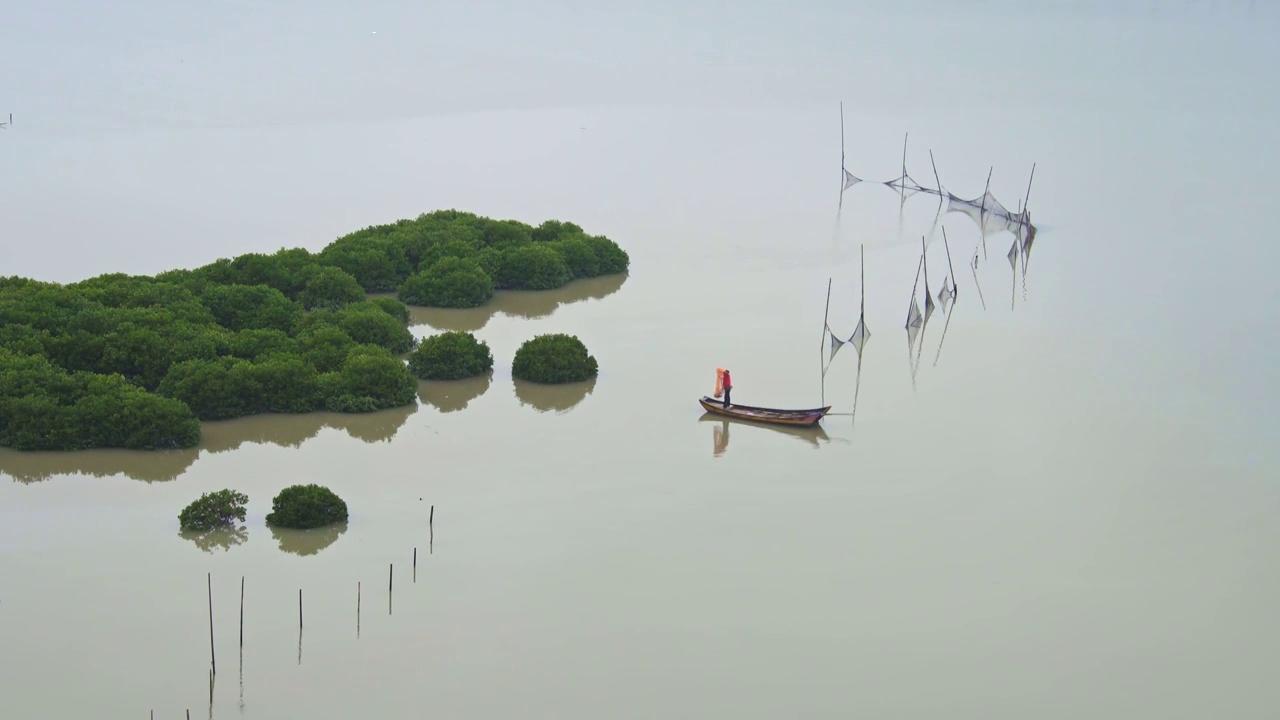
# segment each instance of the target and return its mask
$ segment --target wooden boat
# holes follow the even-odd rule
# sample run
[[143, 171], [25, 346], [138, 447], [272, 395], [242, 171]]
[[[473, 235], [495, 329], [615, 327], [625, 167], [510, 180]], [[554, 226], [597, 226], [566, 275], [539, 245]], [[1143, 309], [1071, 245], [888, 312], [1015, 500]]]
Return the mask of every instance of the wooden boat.
[[796, 410], [758, 407], [735, 404], [724, 407], [722, 401], [708, 396], [704, 396], [698, 401], [705, 411], [717, 415], [761, 423], [805, 427], [816, 425], [829, 411], [831, 406], [817, 408]]

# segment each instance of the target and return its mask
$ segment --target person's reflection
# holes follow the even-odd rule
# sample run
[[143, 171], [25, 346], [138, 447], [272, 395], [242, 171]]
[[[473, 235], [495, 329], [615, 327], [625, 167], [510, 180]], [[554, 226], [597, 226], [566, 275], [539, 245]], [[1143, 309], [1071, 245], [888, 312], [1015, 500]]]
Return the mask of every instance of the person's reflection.
[[721, 426], [713, 426], [713, 456], [717, 458], [721, 457], [726, 450], [729, 440], [729, 428], [730, 424], [726, 419]]

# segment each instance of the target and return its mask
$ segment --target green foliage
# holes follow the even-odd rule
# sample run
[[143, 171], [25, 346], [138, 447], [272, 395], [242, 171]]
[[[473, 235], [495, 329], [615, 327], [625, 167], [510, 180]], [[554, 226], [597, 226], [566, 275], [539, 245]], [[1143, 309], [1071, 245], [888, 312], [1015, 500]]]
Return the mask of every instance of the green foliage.
[[306, 359], [321, 373], [333, 372], [340, 369], [349, 352], [356, 344], [346, 332], [334, 325], [321, 325], [304, 331], [298, 335], [298, 347]]
[[336, 267], [311, 266], [308, 270], [299, 298], [304, 308], [309, 310], [314, 308], [337, 309], [349, 304], [364, 301], [366, 292], [352, 275]]
[[399, 293], [400, 300], [411, 305], [461, 308], [478, 306], [493, 296], [494, 283], [479, 263], [473, 260], [456, 257], [444, 257], [426, 270], [409, 277], [401, 287]]
[[303, 529], [316, 528], [346, 521], [348, 517], [348, 509], [346, 503], [328, 488], [314, 484], [286, 486], [273, 500], [273, 510], [266, 517], [266, 521], [269, 525], [286, 528]]
[[421, 379], [434, 380], [456, 380], [476, 376], [491, 371], [494, 364], [492, 354], [487, 344], [476, 339], [471, 333], [452, 331], [425, 338], [409, 356], [408, 366], [413, 375]]
[[597, 375], [598, 367], [596, 359], [588, 353], [587, 348], [576, 336], [564, 334], [543, 334], [523, 343], [516, 353], [513, 361], [512, 376], [517, 379], [549, 384], [585, 381]]
[[151, 394], [125, 380], [124, 376], [81, 372], [69, 373], [39, 355], [21, 355], [0, 349], [0, 444], [22, 450], [74, 450], [101, 447], [140, 449], [183, 448], [197, 445], [200, 435], [199, 424], [189, 407], [179, 402]]
[[447, 282], [428, 274], [444, 260], [474, 261], [489, 279], [493, 288], [539, 290], [557, 288], [574, 279], [625, 272], [629, 266], [629, 256], [609, 238], [589, 235], [577, 224], [549, 219], [536, 227], [513, 220], [497, 220], [455, 210], [442, 210], [389, 224], [369, 227], [339, 238], [315, 257], [318, 262], [340, 268], [352, 275], [367, 292], [398, 291], [400, 299], [408, 304], [447, 307], [472, 307], [489, 299], [469, 262], [466, 274], [456, 274], [459, 266], [452, 263], [441, 268], [437, 276], [451, 275]]
[[[416, 402], [414, 372], [448, 375], [493, 365], [488, 349], [472, 357], [459, 345], [419, 351], [413, 372], [397, 356], [415, 349], [406, 303], [468, 308], [488, 301], [496, 288], [539, 290], [558, 287], [573, 279], [627, 271], [629, 256], [607, 237], [590, 235], [573, 223], [551, 220], [536, 226], [449, 209], [365, 228], [336, 239], [317, 254], [298, 248], [221, 258], [197, 268], [169, 270], [153, 277], [110, 273], [66, 285], [17, 277], [0, 277], [0, 444], [22, 449], [143, 448], [189, 447], [199, 442], [199, 419], [228, 418], [263, 412], [305, 412], [320, 409], [359, 413]], [[367, 298], [367, 293], [398, 292], [400, 298]]]
[[405, 363], [381, 347], [369, 345], [356, 345], [349, 353], [340, 371], [321, 380], [320, 387], [326, 409], [337, 412], [367, 412], [410, 404], [416, 402], [417, 382]]
[[511, 249], [504, 252], [499, 265], [497, 286], [503, 289], [536, 290], [554, 289], [562, 286], [574, 277], [563, 256], [548, 243], [536, 243]]
[[201, 295], [201, 301], [212, 313], [217, 323], [231, 330], [256, 329], [277, 329], [289, 332], [302, 314], [302, 308], [278, 290], [266, 285], [234, 285], [208, 285]]
[[370, 302], [376, 305], [399, 322], [406, 325], [409, 323], [410, 317], [409, 311], [406, 304], [394, 298], [382, 296], [370, 299]]
[[234, 526], [237, 521], [243, 522], [247, 514], [244, 506], [248, 501], [247, 495], [227, 489], [210, 493], [205, 493], [181, 511], [179, 519], [181, 529], [189, 531], [205, 531], [227, 526]]

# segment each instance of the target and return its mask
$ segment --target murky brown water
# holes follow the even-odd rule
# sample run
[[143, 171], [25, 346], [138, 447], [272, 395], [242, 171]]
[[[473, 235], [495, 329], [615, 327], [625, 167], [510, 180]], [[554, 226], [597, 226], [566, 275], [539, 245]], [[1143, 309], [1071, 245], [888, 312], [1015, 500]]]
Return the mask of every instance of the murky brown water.
[[[148, 272], [284, 243], [316, 248], [341, 231], [439, 206], [536, 221], [555, 216], [618, 239], [634, 259], [630, 276], [591, 280], [548, 293], [501, 293], [484, 309], [413, 311], [415, 333], [468, 329], [490, 344], [497, 362], [490, 378], [420, 385], [420, 406], [366, 415], [266, 416], [206, 424], [201, 448], [168, 453], [1, 454], [0, 557], [0, 692], [6, 717], [176, 718], [387, 718], [632, 717], [1267, 718], [1276, 709], [1280, 586], [1273, 400], [1272, 244], [1228, 240], [1263, 235], [1265, 201], [1280, 187], [1259, 170], [1277, 158], [1259, 131], [1274, 124], [1274, 107], [1222, 114], [1171, 94], [1051, 111], [972, 99], [917, 113], [912, 106], [868, 106], [845, 93], [849, 170], [874, 180], [898, 175], [905, 129], [913, 177], [932, 177], [926, 150], [933, 148], [944, 186], [977, 197], [993, 163], [992, 191], [1014, 207], [1036, 162], [1031, 208], [1040, 228], [1025, 281], [1005, 260], [1011, 235], [986, 238], [960, 213], [943, 215], [960, 297], [950, 315], [936, 313], [911, 351], [902, 328], [924, 234], [934, 284], [947, 266], [935, 201], [865, 184], [847, 191], [837, 219], [837, 102], [761, 102], [757, 109], [632, 107], [426, 119], [332, 132], [309, 129], [188, 132], [161, 157], [142, 135], [88, 139], [31, 133], [19, 151], [31, 159], [85, 151], [63, 209], [111, 191], [117, 157], [138, 157], [136, 184], [152, 189], [94, 224], [113, 254], [72, 253], [46, 192], [8, 195], [1, 214], [36, 242], [9, 251], [5, 271], [66, 280], [106, 271]], [[602, 367], [595, 382], [558, 389], [512, 382], [509, 361], [521, 342], [544, 331], [579, 334]], [[712, 390], [716, 366], [732, 368], [737, 402], [774, 406], [836, 406], [818, 429], [779, 429], [705, 417], [695, 401]], [[298, 481], [327, 484], [349, 502], [351, 521], [339, 528], [287, 533], [264, 526], [272, 495]], [[235, 221], [255, 231], [174, 243], [175, 216], [144, 212], [181, 194], [193, 209], [260, 195]], [[229, 486], [251, 497], [246, 530], [193, 536], [177, 531], [177, 511], [202, 492]], [[846, 336], [858, 321], [860, 244], [865, 246], [868, 343], [861, 362], [847, 345], [822, 376], [818, 342], [828, 277], [832, 277], [831, 326]], [[323, 182], [288, 167], [325, 144], [339, 147]], [[1026, 56], [1062, 88], [1078, 72]], [[1111, 49], [1109, 30], [1075, 28], [1082, 44]], [[210, 703], [209, 576], [218, 674]], [[1071, 55], [1052, 32], [1038, 41], [1053, 58]], [[855, 89], [859, 76], [839, 69], [825, 79]], [[239, 651], [241, 579], [245, 582], [244, 649]], [[1143, 67], [1154, 96], [1165, 75]], [[51, 165], [41, 184], [67, 183]], [[359, 178], [326, 196], [334, 177]], [[1253, 173], [1245, 186], [1214, 181]]]

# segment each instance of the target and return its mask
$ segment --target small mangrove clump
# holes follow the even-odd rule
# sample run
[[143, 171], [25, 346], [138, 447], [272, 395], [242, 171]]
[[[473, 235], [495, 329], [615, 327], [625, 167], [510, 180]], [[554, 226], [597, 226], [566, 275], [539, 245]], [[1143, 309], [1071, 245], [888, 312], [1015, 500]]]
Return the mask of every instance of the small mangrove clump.
[[180, 528], [185, 531], [207, 531], [221, 527], [234, 526], [237, 521], [243, 522], [246, 517], [245, 505], [248, 501], [247, 495], [228, 489], [225, 489], [210, 493], [205, 493], [182, 510], [179, 516]]
[[408, 369], [418, 378], [428, 380], [456, 380], [478, 376], [493, 369], [493, 356], [486, 342], [477, 340], [474, 335], [468, 332], [451, 331], [424, 338], [408, 357]]
[[555, 384], [585, 381], [596, 376], [598, 372], [597, 360], [587, 352], [587, 348], [576, 336], [565, 334], [543, 334], [523, 343], [514, 356], [512, 374], [515, 379], [547, 384]]
[[266, 516], [266, 522], [271, 526], [296, 529], [311, 529], [346, 521], [348, 517], [348, 509], [346, 503], [328, 488], [314, 484], [286, 486], [273, 500], [273, 511]]

